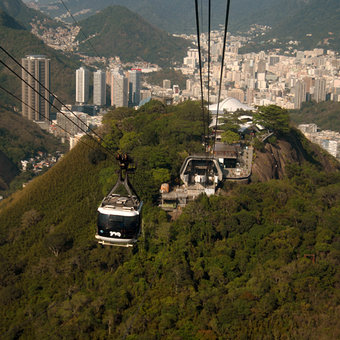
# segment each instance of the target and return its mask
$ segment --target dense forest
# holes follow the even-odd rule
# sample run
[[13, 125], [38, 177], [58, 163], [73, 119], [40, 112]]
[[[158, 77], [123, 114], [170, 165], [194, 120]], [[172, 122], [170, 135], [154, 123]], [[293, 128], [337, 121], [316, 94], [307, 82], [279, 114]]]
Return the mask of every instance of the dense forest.
[[[50, 170], [0, 204], [0, 329], [3, 339], [45, 338], [122, 339], [335, 339], [340, 336], [339, 311], [339, 275], [340, 245], [338, 217], [340, 212], [340, 171], [324, 172], [320, 163], [305, 161], [287, 163], [284, 178], [246, 185], [226, 184], [220, 195], [208, 197], [203, 195], [186, 207], [178, 219], [172, 221], [157, 205], [159, 185], [165, 181], [177, 182], [179, 166], [187, 154], [201, 151], [201, 114], [198, 102], [186, 102], [177, 106], [165, 106], [158, 102], [152, 101], [136, 111], [123, 108], [111, 112], [106, 116], [100, 133], [104, 136], [106, 146], [115, 151], [119, 149], [130, 153], [138, 168], [133, 177], [133, 184], [145, 203], [143, 215], [143, 234], [134, 249], [102, 247], [95, 242], [96, 210], [103, 196], [115, 182], [117, 166], [110, 155], [105, 153], [92, 141], [85, 139]], [[285, 128], [273, 125], [278, 138], [289, 138], [291, 131], [284, 112], [276, 110], [285, 121]], [[303, 141], [306, 153], [310, 152], [307, 143]]]
[[9, 193], [8, 189], [11, 189], [10, 192], [14, 191], [33, 176], [32, 172], [20, 173], [21, 164], [20, 161], [35, 156], [38, 151], [52, 153], [58, 150], [65, 153], [67, 146], [62, 144], [59, 140], [47, 132], [43, 130], [35, 123], [24, 118], [18, 113], [9, 108], [1, 107], [0, 110], [0, 195]]

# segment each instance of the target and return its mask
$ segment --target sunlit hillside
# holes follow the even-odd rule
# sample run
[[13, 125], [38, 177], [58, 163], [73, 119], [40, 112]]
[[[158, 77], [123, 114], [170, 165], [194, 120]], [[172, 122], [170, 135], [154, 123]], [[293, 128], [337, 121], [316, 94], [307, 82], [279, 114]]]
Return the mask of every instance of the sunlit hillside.
[[138, 111], [119, 109], [107, 115], [102, 132], [107, 148], [128, 150], [137, 163], [138, 168], [132, 179], [135, 187], [144, 200], [143, 233], [134, 249], [102, 247], [95, 242], [96, 210], [102, 197], [115, 182], [117, 166], [111, 157], [103, 152], [95, 142], [85, 139], [50, 170], [0, 204], [0, 328], [3, 339], [23, 338], [140, 339], [257, 339], [261, 338], [334, 339], [340, 337], [339, 312], [339, 253], [340, 173], [334, 168], [325, 174], [321, 164], [293, 162], [285, 167], [285, 179], [242, 185], [228, 184], [219, 196], [201, 197], [187, 206], [176, 221], [172, 221], [157, 206], [158, 185], [163, 181], [176, 181], [176, 174], [183, 158], [200, 147], [199, 103], [188, 102], [176, 107], [166, 107], [157, 102], [152, 102]]

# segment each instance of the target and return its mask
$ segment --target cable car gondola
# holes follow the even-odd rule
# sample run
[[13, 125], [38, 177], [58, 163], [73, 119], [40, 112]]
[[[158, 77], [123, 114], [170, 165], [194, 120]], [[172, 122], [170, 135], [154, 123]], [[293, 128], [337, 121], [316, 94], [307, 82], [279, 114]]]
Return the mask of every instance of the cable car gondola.
[[[133, 246], [136, 243], [141, 231], [141, 214], [143, 203], [138, 197], [128, 180], [128, 166], [131, 161], [127, 155], [123, 154], [116, 157], [120, 164], [119, 176], [117, 182], [110, 192], [102, 201], [98, 209], [97, 232], [95, 237], [101, 245], [107, 245], [129, 247]], [[124, 186], [127, 192], [126, 196], [116, 193], [120, 186]], [[125, 176], [123, 180], [123, 171], [125, 171]]]

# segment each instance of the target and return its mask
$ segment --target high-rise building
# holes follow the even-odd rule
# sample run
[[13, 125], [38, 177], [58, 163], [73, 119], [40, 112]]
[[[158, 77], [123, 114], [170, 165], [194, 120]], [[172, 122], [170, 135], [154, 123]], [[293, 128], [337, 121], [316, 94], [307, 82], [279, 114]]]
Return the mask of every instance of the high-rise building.
[[102, 70], [98, 70], [94, 72], [93, 89], [93, 103], [100, 106], [106, 104], [106, 74]]
[[306, 100], [306, 86], [304, 82], [299, 80], [300, 81], [297, 81], [294, 87], [294, 108], [296, 109], [300, 109], [301, 107], [302, 102], [305, 102]]
[[[22, 68], [22, 77], [32, 88], [22, 81], [22, 115], [30, 120], [41, 121], [48, 121], [50, 117], [50, 106], [49, 102], [50, 95], [48, 91], [50, 88], [50, 59], [43, 55], [29, 55], [22, 59], [22, 66], [33, 76], [31, 76]], [[36, 91], [32, 90], [33, 87]], [[35, 77], [38, 80], [34, 80]]]
[[138, 106], [140, 101], [140, 80], [141, 70], [139, 69], [133, 69], [129, 71], [129, 106]]
[[317, 103], [326, 100], [326, 80], [322, 78], [319, 78], [315, 80], [314, 97], [314, 99]]
[[112, 71], [111, 76], [111, 106], [122, 107], [127, 107], [128, 105], [128, 79], [127, 79], [121, 69], [116, 69]]
[[87, 119], [88, 115], [82, 112], [73, 111], [73, 114], [66, 110], [60, 110], [62, 111], [57, 113], [58, 135], [63, 137], [67, 137], [77, 135], [75, 134], [81, 133], [88, 130]]
[[163, 88], [170, 89], [171, 87], [171, 81], [167, 79], [164, 79], [163, 82]]
[[266, 71], [266, 61], [264, 60], [259, 60], [257, 66], [257, 73], [265, 73]]
[[89, 71], [84, 67], [82, 67], [76, 70], [76, 102], [79, 103], [87, 103], [87, 102], [89, 98]]

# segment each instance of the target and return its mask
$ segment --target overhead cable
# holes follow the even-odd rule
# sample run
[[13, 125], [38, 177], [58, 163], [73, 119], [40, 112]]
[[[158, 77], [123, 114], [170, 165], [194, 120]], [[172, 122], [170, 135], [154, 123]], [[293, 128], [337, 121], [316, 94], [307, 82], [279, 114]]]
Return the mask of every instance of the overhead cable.
[[[91, 138], [98, 144], [106, 151], [110, 153], [112, 153], [112, 150], [109, 149], [102, 145], [99, 141], [94, 138], [89, 134], [88, 134], [86, 130], [85, 130], [77, 124], [64, 113], [54, 105], [51, 101], [46, 98], [38, 91], [31, 85], [19, 75], [5, 63], [1, 60], [0, 59], [0, 63], [4, 66], [15, 75], [28, 86], [36, 93], [41, 97], [60, 113], [73, 124], [76, 126], [83, 132], [88, 136]], [[86, 123], [85, 126], [87, 127]], [[25, 105], [27, 105], [26, 102]]]
[[[211, 0], [209, 0], [208, 3], [208, 105], [210, 105], [210, 73], [211, 55]], [[209, 128], [209, 111], [208, 109], [207, 120], [207, 125]]]
[[[87, 128], [103, 142], [105, 142], [104, 141], [101, 136], [100, 136], [83, 121], [70, 109], [57, 97], [47, 88], [39, 80], [35, 78], [35, 76], [31, 73], [20, 63], [5, 49], [0, 45], [0, 50], [1, 50], [9, 57], [22, 69], [29, 75], [45, 90], [55, 99], [63, 106], [74, 116], [82, 123], [87, 126]], [[15, 71], [12, 70], [10, 71], [16, 74]]]
[[[39, 112], [34, 108], [31, 106], [27, 104], [21, 99], [17, 96], [0, 85], [0, 89], [2, 90], [13, 97], [14, 98], [34, 111], [39, 114], [46, 119], [53, 123], [53, 120]], [[91, 148], [95, 151], [98, 151], [90, 145], [86, 143], [82, 140], [80, 138], [79, 142], [80, 142], [87, 146]], [[72, 134], [58, 124], [56, 124], [59, 128], [71, 136], [72, 136]]]
[[206, 126], [205, 122], [204, 103], [203, 87], [202, 68], [201, 48], [200, 41], [200, 36], [199, 21], [198, 4], [198, 0], [195, 0], [195, 7], [196, 21], [197, 41], [198, 45], [199, 61], [200, 84], [201, 96], [201, 108], [202, 112], [203, 132], [204, 143], [206, 147]]
[[91, 47], [94, 51], [97, 56], [99, 56], [99, 54], [92, 44], [89, 39], [89, 37], [87, 37], [83, 31], [80, 27], [80, 26], [77, 21], [72, 14], [66, 5], [63, 0], [60, 0], [60, 1], [67, 11], [77, 26], [79, 26], [80, 30], [80, 31], [84, 37], [86, 42], [88, 42]]
[[218, 98], [217, 107], [216, 119], [215, 130], [214, 140], [213, 147], [213, 154], [215, 150], [215, 148], [217, 131], [218, 121], [219, 110], [219, 106], [221, 94], [221, 90], [223, 77], [224, 65], [225, 53], [228, 24], [229, 14], [230, 4], [230, 0], [227, 0], [226, 14], [225, 19], [225, 27], [224, 31], [223, 48], [222, 55], [221, 68], [219, 86]]

